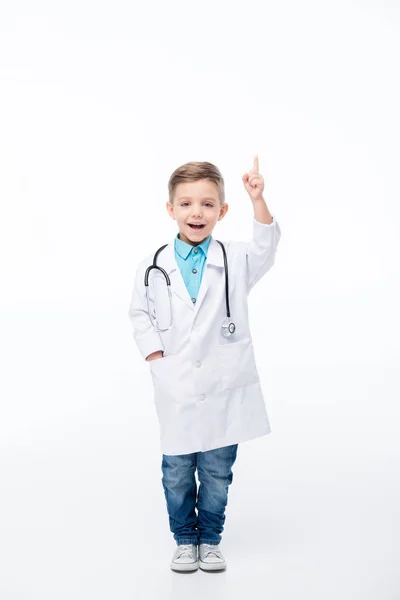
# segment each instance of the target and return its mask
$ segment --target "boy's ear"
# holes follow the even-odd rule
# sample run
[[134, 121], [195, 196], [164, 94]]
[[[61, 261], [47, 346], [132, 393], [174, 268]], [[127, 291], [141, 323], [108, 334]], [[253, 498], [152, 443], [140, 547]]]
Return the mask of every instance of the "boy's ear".
[[226, 203], [224, 203], [220, 210], [220, 214], [218, 219], [219, 221], [223, 219], [223, 218], [227, 212], [229, 208], [229, 205]]
[[166, 206], [167, 210], [171, 217], [175, 220], [174, 212], [174, 208], [173, 207], [170, 203], [171, 202], [167, 201]]

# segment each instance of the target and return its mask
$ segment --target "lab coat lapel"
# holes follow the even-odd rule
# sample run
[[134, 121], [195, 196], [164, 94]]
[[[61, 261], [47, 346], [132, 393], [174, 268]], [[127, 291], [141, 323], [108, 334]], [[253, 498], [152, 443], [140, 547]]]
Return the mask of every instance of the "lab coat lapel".
[[213, 237], [211, 239], [207, 253], [206, 261], [198, 296], [195, 304], [193, 303], [185, 284], [175, 257], [174, 238], [157, 257], [157, 265], [163, 267], [170, 277], [172, 292], [178, 296], [183, 301], [196, 313], [199, 309], [206, 295], [210, 282], [210, 270], [214, 267], [224, 268], [223, 252], [219, 243]]

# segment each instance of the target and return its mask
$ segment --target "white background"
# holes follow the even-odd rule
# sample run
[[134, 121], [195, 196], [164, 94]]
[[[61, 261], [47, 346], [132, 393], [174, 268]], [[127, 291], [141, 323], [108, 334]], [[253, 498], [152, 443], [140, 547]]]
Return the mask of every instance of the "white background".
[[[396, 1], [270, 2], [95, 2], [75, 0], [68, 2], [4, 2], [0, 14], [0, 279], [1, 283], [0, 546], [0, 596], [2, 600], [89, 599], [216, 598], [399, 600], [400, 501], [399, 264], [400, 9]], [[136, 266], [145, 256], [177, 235], [176, 223], [166, 214], [167, 180], [175, 168], [191, 159], [215, 162], [224, 176], [229, 213], [213, 232], [215, 239], [249, 240], [252, 229], [252, 205], [240, 179], [252, 166], [256, 152], [266, 184], [264, 196], [283, 233], [274, 266], [248, 297], [254, 344], [273, 433], [239, 446], [221, 546], [229, 567], [224, 573], [180, 575], [168, 568], [175, 544], [170, 532], [161, 481], [161, 456], [150, 374], [133, 341], [128, 312]]]

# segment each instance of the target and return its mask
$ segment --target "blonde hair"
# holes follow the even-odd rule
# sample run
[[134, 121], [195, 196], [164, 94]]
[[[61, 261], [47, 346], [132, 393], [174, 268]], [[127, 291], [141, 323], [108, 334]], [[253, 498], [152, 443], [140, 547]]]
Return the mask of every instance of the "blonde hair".
[[202, 179], [206, 179], [213, 182], [217, 185], [218, 193], [221, 207], [225, 202], [225, 196], [224, 181], [221, 172], [214, 164], [205, 161], [201, 162], [195, 161], [186, 163], [177, 168], [170, 177], [168, 184], [169, 202], [173, 205], [173, 198], [176, 186], [181, 182], [194, 181]]

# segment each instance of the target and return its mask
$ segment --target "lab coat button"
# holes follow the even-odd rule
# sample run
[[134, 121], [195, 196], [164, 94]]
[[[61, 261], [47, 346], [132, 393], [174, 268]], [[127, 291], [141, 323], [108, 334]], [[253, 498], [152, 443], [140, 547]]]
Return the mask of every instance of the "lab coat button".
[[204, 394], [203, 393], [200, 397], [200, 400], [203, 401], [206, 399], [206, 395]]
[[202, 365], [201, 361], [196, 361], [196, 367], [198, 367], [202, 366]]
[[196, 302], [196, 298], [192, 298], [192, 302], [195, 303]]

